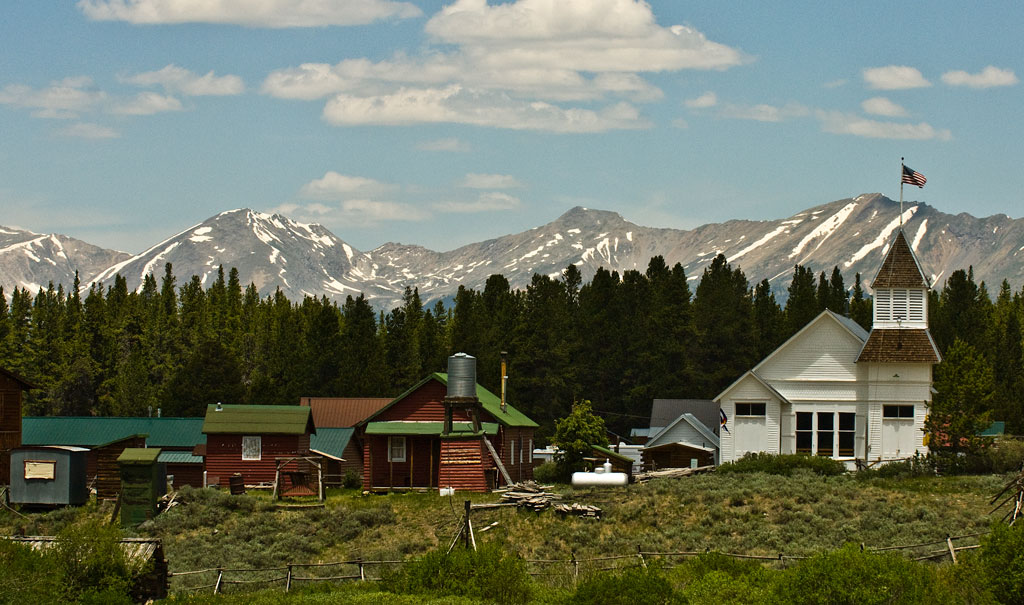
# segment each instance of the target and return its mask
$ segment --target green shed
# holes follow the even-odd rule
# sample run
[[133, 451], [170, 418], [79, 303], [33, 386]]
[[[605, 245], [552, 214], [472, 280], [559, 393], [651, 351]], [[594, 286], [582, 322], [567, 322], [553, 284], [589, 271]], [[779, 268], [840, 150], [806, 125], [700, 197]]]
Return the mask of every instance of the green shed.
[[157, 461], [161, 452], [161, 448], [125, 448], [117, 460], [120, 469], [121, 481], [121, 527], [136, 525], [152, 518], [156, 515], [157, 501], [166, 491], [166, 473], [162, 464]]

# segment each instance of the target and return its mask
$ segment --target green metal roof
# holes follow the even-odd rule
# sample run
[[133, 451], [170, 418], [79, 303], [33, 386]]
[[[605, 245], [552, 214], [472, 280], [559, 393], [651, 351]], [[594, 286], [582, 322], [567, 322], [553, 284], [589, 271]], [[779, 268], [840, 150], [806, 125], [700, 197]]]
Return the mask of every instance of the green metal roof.
[[190, 452], [184, 451], [165, 451], [160, 452], [157, 461], [161, 463], [184, 464], [203, 464], [203, 457], [194, 455]]
[[125, 448], [116, 460], [121, 464], [144, 465], [148, 465], [156, 462], [161, 452], [161, 448]]
[[209, 405], [201, 431], [206, 434], [241, 434], [245, 435], [268, 434], [280, 434], [301, 435], [309, 432], [315, 434], [316, 430], [313, 422], [310, 408], [296, 405], [222, 405], [218, 411], [218, 405]]
[[986, 429], [979, 433], [979, 436], [1000, 436], [1005, 434], [1005, 421], [993, 421]]
[[634, 461], [633, 459], [618, 453], [608, 448], [597, 445], [593, 445], [591, 446], [594, 451], [599, 453], [603, 456], [632, 464]]
[[[440, 436], [443, 429], [444, 422], [420, 422], [389, 421], [385, 422], [371, 422], [366, 425], [366, 435], [405, 435]], [[472, 431], [472, 422], [453, 422], [453, 431], [450, 435], [459, 437], [480, 435]], [[480, 423], [484, 434], [491, 435], [497, 435], [499, 426], [497, 423], [486, 423]]]
[[350, 440], [355, 431], [351, 426], [347, 428], [324, 428], [318, 429], [317, 433], [311, 436], [310, 445], [310, 450], [337, 459], [343, 459], [343, 453]]
[[70, 445], [88, 447], [97, 447], [132, 436], [143, 434], [148, 436], [146, 442], [149, 447], [192, 447], [197, 444], [206, 442], [206, 437], [202, 432], [203, 418], [153, 417], [24, 417], [22, 423], [22, 440], [24, 445]]
[[[502, 411], [500, 398], [477, 383], [476, 393], [482, 407], [502, 425], [513, 427], [538, 427], [539, 425], [511, 405], [506, 403], [505, 411]], [[436, 372], [429, 375], [408, 390], [397, 397], [393, 401], [363, 422], [367, 422], [409, 395], [431, 380], [436, 380], [447, 387], [448, 373]]]

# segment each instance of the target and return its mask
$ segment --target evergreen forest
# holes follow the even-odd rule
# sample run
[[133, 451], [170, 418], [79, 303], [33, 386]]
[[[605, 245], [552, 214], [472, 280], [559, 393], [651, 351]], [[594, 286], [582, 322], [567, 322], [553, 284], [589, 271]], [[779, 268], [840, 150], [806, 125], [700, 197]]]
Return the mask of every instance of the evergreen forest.
[[[645, 272], [599, 270], [587, 284], [576, 266], [567, 266], [559, 279], [535, 274], [525, 290], [513, 290], [503, 275], [491, 275], [482, 290], [460, 287], [452, 302], [425, 307], [416, 289], [406, 289], [402, 306], [378, 313], [364, 297], [349, 297], [340, 305], [324, 297], [290, 301], [280, 292], [261, 298], [255, 286], [242, 287], [236, 269], [221, 270], [207, 288], [196, 275], [181, 285], [168, 263], [161, 278], [150, 274], [138, 291], [130, 291], [120, 275], [106, 288], [95, 284], [86, 290], [50, 286], [35, 293], [16, 287], [8, 294], [0, 286], [0, 364], [37, 386], [26, 393], [25, 415], [129, 415], [200, 416], [211, 403], [296, 405], [302, 396], [397, 396], [431, 372], [444, 371], [448, 355], [461, 351], [477, 357], [478, 382], [492, 391], [500, 392], [500, 354], [507, 350], [509, 366], [508, 401], [540, 423], [539, 444], [552, 435], [555, 420], [569, 414], [573, 403], [586, 398], [612, 431], [628, 436], [630, 427], [645, 426], [653, 398], [712, 398], [826, 308], [845, 315], [870, 330], [871, 300], [862, 289], [859, 273], [848, 288], [839, 269], [818, 273], [797, 264], [784, 306], [779, 304], [767, 279], [751, 286], [743, 272], [719, 254], [698, 278], [688, 278], [680, 264], [669, 267], [661, 256], [652, 258]], [[993, 297], [970, 269], [955, 271], [929, 294], [930, 331], [945, 360], [936, 369], [936, 406], [983, 421], [1004, 420], [1009, 433], [1024, 434], [1024, 382], [1021, 323], [1024, 318], [1024, 290], [1015, 293], [1005, 280]]]

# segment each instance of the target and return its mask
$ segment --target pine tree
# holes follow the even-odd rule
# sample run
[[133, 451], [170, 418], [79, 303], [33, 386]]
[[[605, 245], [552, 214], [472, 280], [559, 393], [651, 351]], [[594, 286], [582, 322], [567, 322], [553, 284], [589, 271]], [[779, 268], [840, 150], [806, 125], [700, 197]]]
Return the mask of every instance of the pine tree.
[[785, 310], [785, 326], [784, 339], [787, 339], [800, 330], [819, 314], [820, 310], [814, 275], [810, 269], [801, 265], [795, 265], [794, 270], [794, 275], [788, 290], [788, 298]]
[[751, 367], [756, 360], [756, 341], [751, 336], [754, 331], [752, 300], [746, 278], [740, 269], [732, 269], [724, 255], [719, 254], [705, 270], [695, 293], [693, 309], [699, 359], [698, 363], [697, 392], [700, 397], [711, 398]]
[[762, 359], [776, 349], [782, 342], [785, 316], [779, 304], [777, 303], [769, 281], [765, 278], [755, 288], [753, 296], [753, 308], [755, 328], [757, 358]]
[[861, 274], [857, 273], [855, 277], [855, 282], [849, 302], [849, 309], [850, 317], [863, 328], [866, 330], [870, 330], [872, 326], [872, 318], [873, 312], [871, 299], [865, 297], [861, 284]]

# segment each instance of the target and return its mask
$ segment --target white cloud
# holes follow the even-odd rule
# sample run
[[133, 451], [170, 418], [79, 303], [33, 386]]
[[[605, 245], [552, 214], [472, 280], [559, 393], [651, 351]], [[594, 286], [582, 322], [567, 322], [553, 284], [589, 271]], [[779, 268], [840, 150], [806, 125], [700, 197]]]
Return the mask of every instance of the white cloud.
[[835, 134], [845, 134], [869, 138], [909, 140], [936, 140], [947, 141], [952, 139], [952, 133], [947, 129], [937, 129], [924, 122], [916, 124], [907, 123], [885, 122], [867, 119], [863, 117], [836, 112], [818, 111], [817, 116], [821, 123], [823, 131]]
[[211, 23], [273, 28], [340, 26], [368, 24], [382, 19], [417, 17], [423, 13], [412, 3], [387, 0], [356, 0], [334, 1], [309, 0], [80, 0], [76, 5], [89, 19], [105, 21], [124, 21], [136, 24]]
[[759, 104], [750, 106], [744, 105], [728, 105], [721, 108], [720, 116], [727, 118], [752, 120], [766, 122], [780, 122], [785, 120], [809, 115], [810, 109], [795, 103], [789, 103], [781, 107], [764, 104]]
[[924, 78], [920, 71], [913, 67], [892, 65], [890, 66], [863, 69], [862, 75], [865, 81], [871, 89], [886, 90], [897, 90], [918, 88], [931, 86], [931, 83]]
[[716, 94], [713, 92], [709, 91], [695, 98], [685, 100], [684, 103], [685, 106], [692, 109], [707, 108], [717, 105], [718, 101]]
[[460, 184], [462, 187], [480, 189], [499, 189], [520, 188], [524, 186], [520, 181], [511, 175], [468, 173], [463, 179]]
[[631, 0], [523, 0], [490, 6], [485, 0], [455, 0], [428, 21], [426, 31], [445, 43], [461, 45], [472, 53], [485, 55], [485, 63], [503, 67], [550, 67], [595, 72], [628, 72], [671, 71], [683, 69], [722, 69], [738, 65], [747, 60], [738, 50], [710, 41], [701, 33], [689, 27], [678, 25], [667, 28], [658, 25], [648, 3]]
[[170, 64], [159, 70], [141, 73], [123, 78], [126, 82], [141, 86], [150, 86], [157, 85], [161, 86], [167, 91], [193, 96], [220, 96], [241, 94], [245, 89], [244, 82], [240, 77], [235, 75], [215, 76], [212, 70], [206, 74], [201, 76], [187, 69]]
[[362, 124], [401, 125], [420, 123], [454, 123], [522, 130], [537, 130], [565, 133], [602, 132], [610, 130], [648, 128], [651, 124], [640, 116], [634, 106], [623, 102], [597, 110], [574, 108], [565, 109], [542, 101], [529, 102], [512, 99], [506, 95], [468, 90], [456, 85], [443, 88], [403, 88], [392, 94], [369, 96], [337, 95], [326, 104], [323, 113], [324, 119], [335, 125], [358, 125]]
[[709, 40], [701, 33], [686, 26], [660, 27], [647, 3], [635, 0], [525, 0], [489, 5], [486, 0], [457, 0], [433, 16], [424, 28], [439, 45], [412, 56], [400, 52], [388, 60], [348, 59], [335, 64], [307, 63], [271, 72], [260, 86], [263, 93], [280, 98], [310, 100], [331, 97], [323, 113], [326, 120], [335, 125], [364, 124], [462, 123], [493, 127], [574, 132], [595, 132], [618, 128], [641, 128], [649, 126], [629, 103], [614, 103], [602, 110], [564, 106], [572, 102], [597, 102], [613, 99], [639, 103], [661, 100], [665, 93], [641, 74], [692, 69], [726, 69], [750, 60], [738, 50]]
[[838, 79], [832, 81], [826, 82], [823, 86], [828, 89], [832, 89], [839, 88], [844, 86], [849, 82], [845, 79]]
[[267, 212], [284, 214], [296, 221], [334, 225], [341, 227], [365, 227], [374, 226], [384, 222], [403, 221], [421, 221], [431, 218], [430, 212], [410, 204], [390, 201], [378, 201], [370, 199], [350, 199], [333, 204], [313, 203], [309, 204], [283, 203]]
[[866, 113], [888, 117], [906, 117], [909, 113], [901, 106], [884, 97], [873, 97], [862, 102], [861, 107]]
[[47, 118], [68, 119], [76, 118], [80, 113], [91, 110], [106, 101], [107, 97], [106, 93], [93, 87], [91, 78], [81, 76], [52, 82], [47, 88], [35, 89], [29, 86], [16, 84], [7, 86], [0, 90], [0, 103], [33, 110], [33, 117]]
[[454, 213], [473, 213], [511, 210], [520, 207], [521, 201], [517, 198], [502, 192], [484, 192], [474, 201], [450, 201], [434, 203], [433, 207], [437, 212]]
[[442, 152], [468, 152], [472, 149], [468, 143], [456, 138], [443, 138], [428, 141], [424, 141], [416, 145], [416, 149], [421, 151]]
[[133, 99], [119, 102], [110, 108], [110, 113], [126, 115], [151, 115], [162, 112], [181, 111], [183, 107], [180, 101], [174, 97], [151, 92], [141, 92]]
[[681, 129], [689, 129], [689, 124], [685, 119], [681, 118], [676, 118], [671, 121], [671, 125], [676, 128]]
[[946, 72], [941, 77], [943, 82], [951, 86], [967, 86], [973, 88], [985, 88], [1015, 85], [1019, 81], [1013, 70], [997, 68], [990, 65], [977, 74], [973, 74], [960, 70]]
[[94, 139], [102, 139], [117, 138], [120, 136], [118, 132], [108, 127], [92, 123], [75, 123], [57, 132], [60, 136]]
[[328, 171], [322, 178], [313, 180], [302, 187], [299, 194], [303, 197], [313, 199], [337, 199], [341, 197], [356, 195], [365, 196], [395, 190], [397, 186], [363, 177], [343, 175], [334, 171]]

